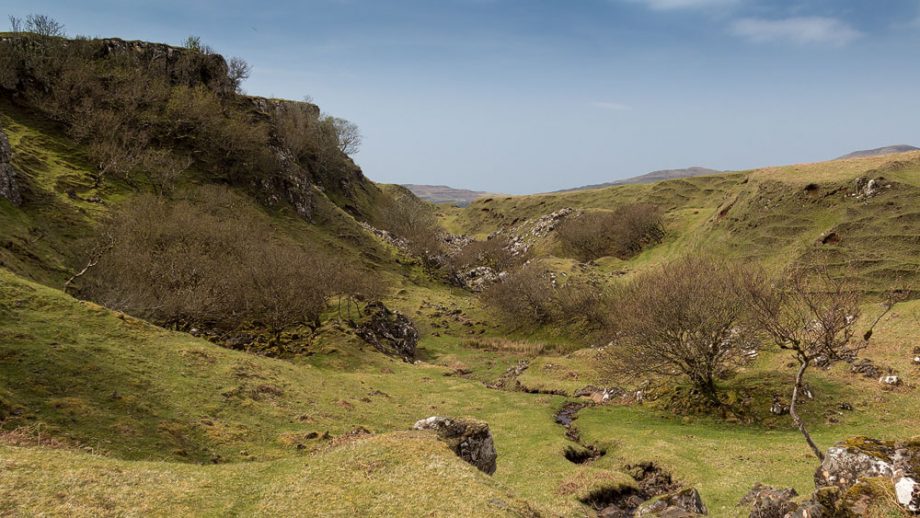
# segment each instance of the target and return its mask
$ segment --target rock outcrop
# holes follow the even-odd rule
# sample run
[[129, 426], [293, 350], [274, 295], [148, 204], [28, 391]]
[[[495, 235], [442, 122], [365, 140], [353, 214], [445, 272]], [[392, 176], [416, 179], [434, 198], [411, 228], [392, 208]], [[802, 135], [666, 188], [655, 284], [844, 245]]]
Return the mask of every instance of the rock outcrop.
[[0, 127], [0, 196], [8, 200], [15, 205], [20, 205], [22, 201], [20, 190], [18, 184], [18, 173], [12, 165], [12, 150], [6, 135]]
[[413, 430], [431, 430], [436, 432], [440, 440], [444, 442], [462, 459], [487, 474], [493, 474], [496, 469], [497, 454], [494, 445], [493, 438], [487, 423], [470, 419], [461, 420], [444, 417], [433, 416], [419, 421], [413, 426]]
[[796, 511], [799, 507], [794, 500], [798, 495], [794, 488], [779, 489], [757, 483], [751, 490], [740, 502], [740, 505], [751, 508], [750, 518], [785, 518], [787, 514]]
[[636, 517], [687, 518], [708, 515], [708, 510], [697, 490], [693, 488], [688, 488], [662, 496], [640, 505], [635, 514]]
[[416, 348], [419, 338], [419, 332], [410, 319], [397, 311], [392, 311], [379, 301], [367, 305], [364, 310], [368, 320], [356, 328], [356, 334], [377, 349], [385, 354], [398, 357], [408, 362], [414, 362], [416, 353]]
[[[828, 450], [814, 477], [816, 490], [809, 500], [796, 504], [792, 502], [793, 492], [757, 485], [741, 503], [753, 506], [751, 517], [817, 518], [822, 517], [850, 517], [863, 516], [872, 512], [890, 513], [897, 510], [891, 506], [900, 507], [900, 512], [920, 513], [920, 475], [920, 438], [901, 442], [883, 441], [862, 437], [854, 437], [836, 445]], [[783, 509], [786, 514], [777, 514]]]

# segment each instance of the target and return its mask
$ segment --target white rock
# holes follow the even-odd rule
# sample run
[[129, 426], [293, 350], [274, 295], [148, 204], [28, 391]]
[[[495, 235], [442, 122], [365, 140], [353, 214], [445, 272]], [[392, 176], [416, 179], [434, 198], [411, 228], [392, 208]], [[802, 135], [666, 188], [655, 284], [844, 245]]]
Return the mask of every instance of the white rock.
[[882, 376], [879, 380], [880, 383], [891, 386], [901, 385], [901, 379], [896, 375], [885, 375], [887, 376]]
[[917, 487], [917, 483], [913, 478], [902, 476], [895, 483], [896, 495], [899, 503], [910, 511], [915, 512], [920, 511], [920, 488]]

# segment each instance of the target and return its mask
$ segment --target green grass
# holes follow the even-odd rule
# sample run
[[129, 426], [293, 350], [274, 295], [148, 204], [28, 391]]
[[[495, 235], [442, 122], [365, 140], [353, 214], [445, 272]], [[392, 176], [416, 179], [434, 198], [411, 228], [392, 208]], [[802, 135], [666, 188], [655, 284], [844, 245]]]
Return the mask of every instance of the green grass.
[[[625, 203], [643, 202], [656, 204], [665, 211], [664, 217], [667, 234], [664, 241], [627, 262], [609, 258], [599, 260], [601, 272], [631, 272], [689, 253], [706, 253], [756, 261], [775, 269], [821, 256], [835, 269], [851, 271], [867, 291], [881, 291], [896, 281], [915, 291], [920, 291], [920, 235], [917, 231], [920, 213], [916, 200], [920, 197], [920, 152], [862, 159], [768, 168], [740, 173], [672, 180], [650, 184], [618, 186], [593, 190], [527, 196], [497, 197], [477, 200], [467, 210], [442, 210], [442, 219], [452, 230], [482, 237], [513, 222], [531, 220], [564, 207], [587, 209], [609, 209]], [[893, 186], [866, 200], [853, 197], [855, 178], [883, 178]], [[558, 254], [551, 235], [535, 246], [543, 254]], [[838, 233], [839, 243], [820, 244], [819, 239], [830, 232]]]
[[446, 446], [427, 433], [402, 432], [352, 440], [305, 457], [266, 462], [210, 466], [154, 462], [126, 462], [72, 451], [0, 446], [0, 514], [58, 516], [108, 516], [123, 515], [176, 516], [353, 516], [357, 515], [452, 516], [464, 515], [517, 516], [532, 514], [531, 508], [499, 483], [456, 458]]

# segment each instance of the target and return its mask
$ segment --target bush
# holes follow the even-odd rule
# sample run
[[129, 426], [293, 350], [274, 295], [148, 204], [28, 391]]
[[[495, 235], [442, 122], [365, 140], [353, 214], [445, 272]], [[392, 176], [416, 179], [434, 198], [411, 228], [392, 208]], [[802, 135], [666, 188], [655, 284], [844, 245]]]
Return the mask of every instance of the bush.
[[727, 372], [742, 360], [747, 352], [756, 347], [756, 343], [747, 333], [743, 323], [745, 307], [741, 293], [741, 284], [748, 274], [744, 268], [721, 260], [699, 257], [687, 257], [638, 275], [630, 282], [620, 287], [615, 295], [615, 311], [612, 319], [614, 342], [604, 357], [606, 365], [613, 373], [628, 376], [685, 376], [712, 404], [721, 405], [717, 394], [716, 377]]
[[482, 292], [482, 297], [487, 304], [495, 308], [509, 321], [525, 326], [538, 326], [550, 323], [553, 319], [554, 292], [555, 288], [551, 278], [543, 268], [533, 263], [529, 263], [513, 272], [500, 282], [492, 285]]
[[385, 198], [378, 210], [377, 222], [385, 230], [406, 241], [409, 253], [421, 259], [426, 266], [431, 267], [441, 266], [442, 254], [444, 246], [441, 236], [441, 230], [432, 206], [420, 200], [410, 193], [397, 191]]
[[150, 195], [139, 196], [117, 214], [104, 234], [110, 242], [106, 252], [84, 278], [82, 291], [91, 299], [108, 306], [167, 326], [186, 327], [193, 325], [231, 330], [245, 322], [262, 324], [275, 335], [287, 327], [303, 324], [316, 326], [331, 297], [338, 294], [359, 297], [379, 294], [375, 278], [359, 268], [328, 256], [320, 250], [306, 248], [279, 235], [262, 215], [224, 187], [203, 187], [187, 199], [172, 202]]
[[468, 270], [475, 267], [484, 266], [490, 268], [496, 272], [508, 271], [522, 264], [528, 260], [530, 254], [525, 253], [513, 254], [511, 248], [509, 239], [500, 235], [484, 241], [473, 241], [466, 245], [457, 253], [448, 259], [448, 268], [453, 272]]
[[558, 228], [558, 237], [564, 253], [579, 260], [588, 261], [607, 256], [614, 256], [624, 259], [634, 256], [648, 245], [660, 242], [664, 235], [660, 211], [652, 204], [631, 204], [622, 206], [611, 212], [589, 212], [566, 221]]

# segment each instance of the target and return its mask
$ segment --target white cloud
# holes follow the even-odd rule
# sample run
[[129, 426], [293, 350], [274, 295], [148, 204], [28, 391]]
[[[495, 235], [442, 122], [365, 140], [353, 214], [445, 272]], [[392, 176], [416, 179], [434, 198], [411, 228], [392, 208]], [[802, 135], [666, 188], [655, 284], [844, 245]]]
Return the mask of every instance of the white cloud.
[[862, 36], [860, 32], [844, 21], [835, 18], [821, 17], [793, 17], [782, 19], [747, 18], [736, 20], [731, 27], [732, 33], [758, 43], [773, 42], [789, 42], [797, 44], [820, 44], [836, 46], [842, 46]]
[[631, 110], [631, 107], [622, 103], [605, 101], [597, 101], [591, 104], [595, 107], [611, 111], [626, 111]]
[[660, 11], [686, 9], [698, 9], [716, 7], [722, 7], [737, 3], [741, 0], [628, 0], [634, 3], [639, 3], [644, 5], [651, 9]]

